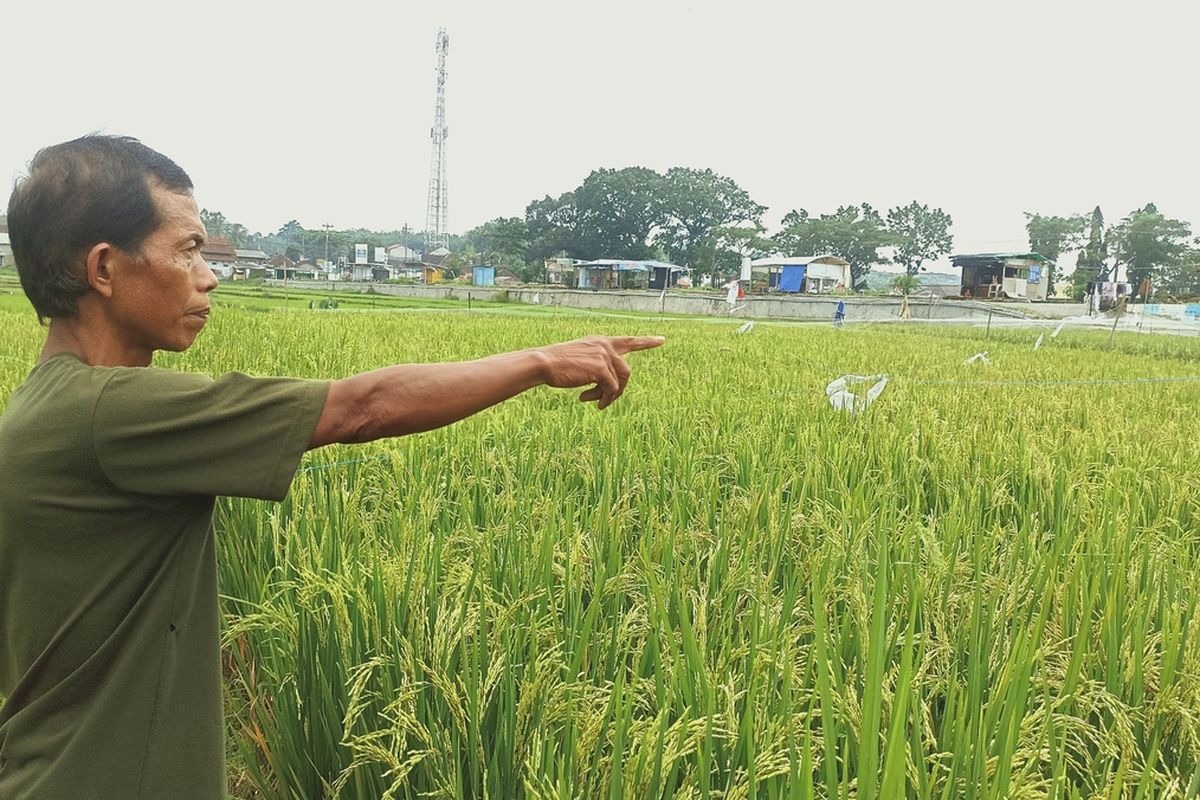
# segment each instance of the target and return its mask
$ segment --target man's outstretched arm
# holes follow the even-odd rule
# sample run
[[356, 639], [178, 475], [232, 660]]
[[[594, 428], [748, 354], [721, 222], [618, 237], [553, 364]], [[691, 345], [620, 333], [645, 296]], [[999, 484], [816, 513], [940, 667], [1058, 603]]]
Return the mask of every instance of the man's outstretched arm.
[[396, 365], [333, 381], [308, 449], [335, 443], [358, 443], [430, 430], [453, 423], [541, 384], [562, 388], [592, 387], [580, 395], [580, 401], [597, 401], [599, 409], [607, 407], [623, 393], [631, 372], [623, 357], [633, 351], [657, 347], [664, 341], [661, 337], [596, 337], [556, 345], [514, 352], [466, 362]]

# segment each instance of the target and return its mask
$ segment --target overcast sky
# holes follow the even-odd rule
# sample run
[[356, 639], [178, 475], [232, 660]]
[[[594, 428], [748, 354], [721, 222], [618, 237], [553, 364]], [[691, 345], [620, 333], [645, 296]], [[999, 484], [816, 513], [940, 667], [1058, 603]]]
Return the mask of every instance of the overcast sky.
[[175, 159], [194, 178], [198, 203], [256, 231], [271, 232], [293, 217], [307, 227], [424, 228], [434, 102], [435, 34], [442, 24], [450, 33], [447, 98], [450, 228], [456, 234], [496, 216], [522, 215], [529, 200], [570, 190], [597, 167], [709, 167], [734, 179], [764, 206], [772, 232], [788, 209], [830, 212], [840, 204], [868, 202], [883, 210], [915, 200], [941, 207], [954, 216], [955, 252], [1025, 248], [1023, 210], [1065, 215], [1101, 205], [1109, 222], [1152, 200], [1163, 212], [1200, 226], [1200, 166], [1197, 161], [1200, 2], [821, 2], [641, 2], [331, 3], [206, 2], [183, 5], [112, 0], [71, 11], [52, 3], [17, 3], [3, 11], [0, 44], [6, 75], [0, 126], [0, 178], [10, 185], [39, 147], [95, 130], [133, 135]]

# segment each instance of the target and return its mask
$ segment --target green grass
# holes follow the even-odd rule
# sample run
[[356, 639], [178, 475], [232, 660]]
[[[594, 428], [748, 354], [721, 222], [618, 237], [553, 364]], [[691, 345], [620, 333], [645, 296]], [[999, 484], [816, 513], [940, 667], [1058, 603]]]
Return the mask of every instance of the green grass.
[[[992, 330], [990, 368], [960, 366], [984, 341], [982, 331], [889, 326], [842, 329], [761, 325], [745, 336], [706, 322], [404, 309], [343, 312], [269, 308], [229, 293], [195, 348], [159, 363], [190, 370], [333, 377], [390, 363], [471, 357], [593, 333], [665, 333], [668, 345], [633, 357], [635, 375], [625, 398], [604, 413], [574, 402], [574, 395], [541, 388], [449, 429], [404, 439], [312, 452], [284, 504], [223, 499], [217, 513], [235, 771], [260, 797], [805, 798], [1193, 798], [1200, 789], [1200, 461], [1200, 383], [1004, 387], [923, 382], [1200, 375], [1196, 340], [1122, 334], [1110, 355], [1105, 334], [1067, 330], [1033, 354], [1034, 331]], [[31, 314], [0, 311], [0, 399], [19, 382], [41, 340]], [[835, 413], [823, 395], [825, 382], [851, 372], [894, 377], [878, 403], [858, 417]]]

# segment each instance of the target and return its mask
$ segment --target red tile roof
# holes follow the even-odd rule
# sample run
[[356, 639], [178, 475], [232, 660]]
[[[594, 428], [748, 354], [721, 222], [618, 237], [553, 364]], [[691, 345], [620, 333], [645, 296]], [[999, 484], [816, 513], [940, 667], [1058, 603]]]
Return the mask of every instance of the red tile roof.
[[207, 260], [229, 261], [230, 262], [236, 261], [237, 257], [236, 250], [229, 239], [225, 237], [210, 237], [201, 248], [201, 254]]

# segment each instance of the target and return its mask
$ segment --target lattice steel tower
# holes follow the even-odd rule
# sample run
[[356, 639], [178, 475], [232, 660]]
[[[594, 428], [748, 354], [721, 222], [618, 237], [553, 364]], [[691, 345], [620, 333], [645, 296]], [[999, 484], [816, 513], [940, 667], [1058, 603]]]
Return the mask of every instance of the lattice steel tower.
[[439, 28], [436, 42], [437, 63], [436, 82], [436, 101], [433, 125], [431, 129], [432, 149], [425, 238], [427, 252], [440, 247], [448, 246], [449, 239], [448, 226], [448, 198], [446, 144], [448, 133], [445, 116], [446, 59], [449, 39], [445, 28]]

